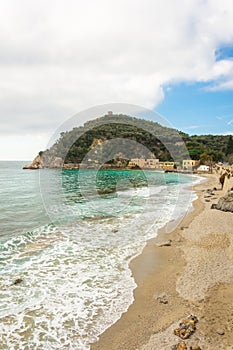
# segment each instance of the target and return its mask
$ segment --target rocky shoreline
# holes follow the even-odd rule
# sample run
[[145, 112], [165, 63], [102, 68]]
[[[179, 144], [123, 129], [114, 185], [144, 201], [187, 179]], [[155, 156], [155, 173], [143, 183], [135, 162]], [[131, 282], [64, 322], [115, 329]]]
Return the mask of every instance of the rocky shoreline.
[[[99, 165], [94, 166], [94, 165], [83, 164], [77, 163], [64, 163], [63, 159], [59, 157], [55, 157], [50, 159], [47, 159], [41, 155], [37, 155], [39, 156], [35, 157], [31, 164], [28, 164], [23, 167], [24, 170], [36, 170], [45, 168], [54, 169], [75, 170], [77, 170], [81, 168], [84, 169], [98, 169]], [[101, 167], [102, 170], [140, 170], [140, 168], [136, 168], [128, 166], [122, 165], [120, 162], [118, 165], [114, 164], [103, 164]], [[149, 168], [147, 169], [142, 169], [145, 170], [163, 171], [163, 169], [162, 168], [154, 169]], [[173, 171], [176, 172], [178, 171]]]
[[[166, 227], [161, 230], [156, 238], [149, 241], [140, 256], [131, 262], [132, 273], [138, 286], [134, 292], [135, 301], [116, 323], [102, 334], [99, 341], [91, 346], [91, 350], [168, 350], [175, 349], [202, 350], [233, 349], [233, 306], [232, 302], [233, 294], [233, 237], [232, 228], [233, 218], [232, 213], [214, 209], [210, 206], [218, 203], [219, 199], [225, 195], [230, 184], [225, 184], [222, 189], [219, 183], [219, 174], [205, 176], [208, 182], [199, 184], [195, 188], [198, 198], [194, 203], [194, 211], [187, 215], [173, 232], [167, 234]], [[186, 326], [182, 322], [190, 314], [195, 315], [198, 321], [195, 325], [195, 332], [191, 332], [189, 337], [183, 339], [179, 335], [177, 328]]]
[[34, 170], [46, 168], [53, 169], [76, 170], [81, 169], [79, 168], [86, 169], [97, 169], [101, 168], [103, 170], [143, 170], [158, 171], [168, 173], [194, 174], [193, 173], [197, 174], [197, 171], [183, 170], [172, 169], [154, 168], [143, 168], [128, 166], [119, 161], [118, 164], [104, 164], [100, 166], [99, 164], [92, 165], [88, 164], [72, 163], [65, 163], [63, 159], [59, 157], [54, 157], [48, 158], [43, 156], [39, 154], [39, 155], [35, 157], [31, 164], [28, 164], [23, 167], [24, 170]]

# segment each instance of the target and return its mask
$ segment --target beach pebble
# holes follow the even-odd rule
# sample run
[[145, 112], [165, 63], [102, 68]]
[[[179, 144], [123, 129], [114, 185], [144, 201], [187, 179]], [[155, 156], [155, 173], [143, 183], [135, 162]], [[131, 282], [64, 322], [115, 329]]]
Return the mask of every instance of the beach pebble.
[[13, 283], [13, 285], [17, 285], [23, 282], [23, 279], [19, 278], [17, 278]]
[[114, 233], [117, 233], [118, 231], [118, 229], [112, 229], [113, 234]]
[[171, 350], [187, 350], [187, 346], [185, 342], [181, 342], [177, 344], [173, 346], [172, 346]]
[[224, 330], [222, 329], [216, 329], [216, 333], [219, 335], [221, 335], [221, 336], [225, 334]]
[[157, 244], [158, 247], [171, 246], [172, 241], [170, 240], [160, 243]]
[[156, 297], [156, 300], [160, 302], [158, 303], [164, 304], [168, 304], [168, 301], [166, 293], [164, 293]]

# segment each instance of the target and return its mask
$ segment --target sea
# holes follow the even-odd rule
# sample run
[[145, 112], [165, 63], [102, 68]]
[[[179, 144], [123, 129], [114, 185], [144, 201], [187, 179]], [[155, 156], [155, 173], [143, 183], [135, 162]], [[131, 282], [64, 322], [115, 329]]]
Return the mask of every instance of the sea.
[[128, 264], [141, 253], [148, 240], [156, 236], [159, 229], [169, 222], [173, 229], [186, 213], [192, 209], [192, 201], [197, 197], [191, 187], [201, 180], [198, 176], [145, 170], [96, 170], [92, 169], [69, 170], [53, 169], [31, 170], [22, 170], [22, 166], [27, 162], [2, 162], [0, 164], [0, 333], [0, 349], [28, 350], [63, 349], [88, 350], [91, 343], [97, 341], [100, 334], [120, 318], [134, 300], [133, 290], [137, 287]]

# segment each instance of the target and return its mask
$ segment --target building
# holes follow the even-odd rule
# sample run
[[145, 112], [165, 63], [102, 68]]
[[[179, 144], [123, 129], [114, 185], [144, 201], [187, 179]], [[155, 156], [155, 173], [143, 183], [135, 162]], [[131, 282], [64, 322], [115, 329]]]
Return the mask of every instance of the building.
[[187, 160], [183, 160], [182, 164], [182, 168], [185, 170], [192, 170], [199, 165], [199, 161], [197, 160], [185, 159]]
[[176, 162], [175, 164], [175, 162], [168, 161], [164, 162], [159, 162], [160, 169], [161, 168], [164, 170], [173, 170], [175, 167]]
[[210, 171], [210, 167], [206, 165], [200, 165], [197, 169], [198, 172], [209, 172]]
[[141, 158], [134, 158], [133, 160], [132, 158], [128, 164], [128, 166], [133, 167], [137, 166], [141, 168], [143, 168], [145, 164], [145, 159]]
[[159, 168], [159, 159], [155, 159], [151, 158], [153, 159], [146, 159], [145, 166], [147, 168], [152, 169]]
[[129, 167], [133, 167], [137, 166], [143, 169], [154, 169], [159, 168], [159, 159], [151, 158], [152, 159], [136, 158], [135, 159], [131, 159], [128, 165]]
[[137, 166], [141, 168], [142, 169], [156, 169], [171, 170], [178, 169], [180, 166], [180, 162], [176, 162], [170, 161], [160, 162], [159, 159], [153, 158], [143, 159], [145, 158], [134, 158], [136, 159], [131, 159], [129, 163], [128, 164], [129, 167], [133, 167]]

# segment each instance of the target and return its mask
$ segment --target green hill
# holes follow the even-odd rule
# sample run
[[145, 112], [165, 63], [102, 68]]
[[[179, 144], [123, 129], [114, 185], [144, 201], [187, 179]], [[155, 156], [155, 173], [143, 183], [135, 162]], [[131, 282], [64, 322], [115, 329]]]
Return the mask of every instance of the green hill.
[[[180, 161], [188, 157], [195, 159], [206, 159], [210, 158], [214, 161], [226, 161], [232, 153], [232, 136], [211, 135], [191, 136], [175, 129], [164, 127], [155, 122], [136, 118], [121, 114], [119, 115], [106, 115], [100, 118], [86, 122], [83, 126], [61, 133], [60, 137], [50, 149], [43, 152], [43, 157], [50, 160], [59, 157], [63, 159], [64, 163], [80, 163], [88, 153], [95, 147], [95, 160], [102, 160], [106, 152], [106, 157], [112, 146], [110, 140], [120, 138], [121, 153], [117, 148], [113, 158], [127, 158], [129, 153], [131, 158], [135, 158], [139, 157], [150, 158], [152, 152], [154, 156], [162, 161]], [[129, 144], [128, 140], [136, 141]], [[143, 151], [141, 145], [145, 146]], [[114, 149], [112, 149], [112, 154], [114, 153]], [[115, 163], [112, 159], [110, 162]]]

